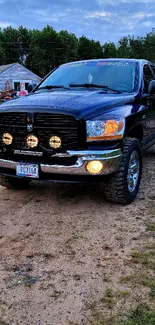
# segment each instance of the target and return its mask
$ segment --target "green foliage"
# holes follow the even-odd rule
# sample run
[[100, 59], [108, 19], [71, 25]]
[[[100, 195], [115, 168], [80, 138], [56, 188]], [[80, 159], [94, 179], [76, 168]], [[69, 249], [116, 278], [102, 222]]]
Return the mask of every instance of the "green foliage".
[[146, 304], [139, 304], [136, 309], [134, 309], [128, 312], [128, 314], [124, 313], [124, 315], [112, 315], [109, 317], [105, 317], [100, 314], [96, 314], [96, 315], [95, 319], [90, 320], [89, 324], [92, 325], [154, 325], [155, 323], [155, 311], [149, 308], [150, 307]]
[[142, 264], [144, 267], [149, 268], [155, 270], [155, 251], [144, 251], [140, 252], [133, 252], [132, 255], [132, 261], [137, 264]]
[[50, 26], [48, 25], [41, 30], [34, 29], [30, 30], [21, 26], [17, 29], [10, 26], [4, 29], [0, 29], [0, 65], [18, 62], [23, 64], [28, 68], [41, 76], [45, 75], [55, 67], [63, 63], [71, 61], [96, 58], [144, 58], [153, 62], [155, 62], [155, 32], [153, 30], [144, 37], [126, 36], [120, 39], [117, 45], [112, 42], [107, 42], [103, 45], [98, 41], [83, 36], [78, 39], [73, 33], [69, 33], [65, 30], [57, 32]]
[[90, 40], [84, 36], [83, 36], [79, 39], [78, 46], [78, 56], [79, 60], [85, 60], [94, 58], [103, 58], [103, 52], [102, 47], [100, 43], [101, 42], [97, 42], [92, 39], [93, 40]]
[[117, 49], [114, 43], [112, 42], [108, 43], [106, 43], [104, 44], [102, 49], [104, 58], [116, 58], [117, 56]]
[[133, 311], [131, 313], [128, 317], [127, 320], [119, 324], [126, 325], [151, 325], [155, 324], [155, 311], [150, 310], [148, 306], [146, 305], [141, 304]]
[[3, 41], [2, 46], [4, 51], [5, 57], [5, 64], [9, 64], [11, 63], [18, 62], [20, 57], [20, 54], [18, 42], [18, 34], [19, 36], [18, 30], [13, 28], [10, 26], [3, 30]]

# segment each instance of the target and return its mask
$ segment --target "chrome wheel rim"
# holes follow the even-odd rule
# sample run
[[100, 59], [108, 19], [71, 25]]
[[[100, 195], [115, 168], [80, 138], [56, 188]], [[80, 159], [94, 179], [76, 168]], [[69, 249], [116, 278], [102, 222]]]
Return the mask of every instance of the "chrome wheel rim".
[[134, 191], [136, 188], [138, 182], [140, 170], [140, 165], [139, 156], [137, 151], [133, 151], [132, 153], [129, 161], [128, 172], [127, 180], [128, 184], [128, 189], [130, 193]]

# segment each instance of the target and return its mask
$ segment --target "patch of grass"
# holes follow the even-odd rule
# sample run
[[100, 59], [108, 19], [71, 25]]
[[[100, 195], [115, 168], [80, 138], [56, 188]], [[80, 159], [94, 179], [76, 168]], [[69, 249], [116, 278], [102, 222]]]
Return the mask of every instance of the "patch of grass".
[[116, 305], [119, 300], [124, 299], [130, 296], [131, 295], [131, 291], [127, 290], [114, 292], [111, 288], [107, 289], [103, 298], [102, 297], [100, 301], [106, 308], [111, 309]]
[[107, 289], [103, 298], [101, 298], [101, 303], [105, 305], [106, 308], [110, 309], [114, 308], [113, 307], [116, 303], [115, 295], [112, 289]]
[[145, 286], [149, 286], [147, 285], [149, 284], [151, 280], [149, 276], [145, 273], [137, 273], [139, 274], [134, 274], [121, 277], [120, 279], [120, 283], [125, 284], [129, 283], [132, 284], [136, 284]]
[[154, 251], [150, 250], [152, 251], [148, 251], [134, 252], [132, 254], [132, 260], [134, 263], [141, 264], [147, 267], [148, 268], [155, 270], [155, 251]]
[[150, 290], [151, 288], [150, 294], [151, 298], [155, 299], [155, 277], [154, 279], [150, 284]]
[[123, 325], [125, 324], [120, 324], [114, 317], [106, 318], [101, 317], [100, 319], [94, 321], [93, 319], [92, 321], [90, 320], [88, 324], [91, 325]]
[[151, 310], [147, 305], [140, 304], [138, 307], [127, 316], [127, 319], [121, 322], [120, 325], [154, 325], [155, 323], [155, 311]]
[[98, 319], [94, 320], [92, 320], [88, 323], [91, 325], [154, 325], [155, 323], [155, 311], [150, 309], [147, 305], [143, 304], [140, 304], [136, 309], [131, 311], [128, 315], [116, 316], [105, 317], [100, 315]]
[[155, 222], [152, 222], [150, 221], [145, 224], [146, 226], [146, 231], [155, 231]]
[[153, 244], [148, 244], [143, 247], [147, 250], [155, 250], [155, 243], [151, 243]]
[[120, 279], [120, 283], [123, 284], [131, 283], [131, 284], [135, 283], [135, 274], [131, 274], [131, 275], [122, 276]]
[[131, 291], [129, 290], [122, 290], [124, 291], [120, 291], [118, 294], [118, 298], [121, 299], [129, 297], [131, 295]]
[[123, 284], [127, 284], [127, 283], [145, 286], [150, 288], [150, 292], [149, 294], [151, 298], [155, 298], [155, 277], [149, 276], [148, 274], [144, 273], [138, 273], [140, 274], [135, 274], [122, 277], [120, 280], [121, 283]]

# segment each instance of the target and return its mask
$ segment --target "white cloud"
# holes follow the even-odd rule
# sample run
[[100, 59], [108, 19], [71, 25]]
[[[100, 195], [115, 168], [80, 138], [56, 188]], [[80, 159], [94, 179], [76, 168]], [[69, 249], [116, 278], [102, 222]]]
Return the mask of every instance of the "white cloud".
[[2, 28], [2, 29], [7, 27], [11, 25], [11, 26], [15, 26], [16, 25], [11, 22], [0, 21], [0, 28]]
[[44, 10], [34, 9], [36, 10], [32, 10], [32, 11], [27, 13], [28, 16], [31, 17], [35, 17], [35, 19], [46, 23], [57, 22], [62, 18], [63, 18], [67, 15], [66, 14], [65, 12], [52, 13], [52, 9], [51, 12], [46, 10], [42, 11]]
[[145, 21], [143, 24], [143, 26], [148, 27], [152, 27], [152, 22], [150, 21]]
[[147, 18], [155, 17], [154, 16], [154, 14], [143, 12], [137, 12], [133, 13], [127, 13], [119, 17], [120, 21], [120, 30], [124, 29], [131, 31], [135, 31], [135, 29], [143, 26], [150, 27], [151, 27], [152, 23], [151, 20], [148, 25], [147, 21], [143, 21], [148, 19]]
[[[103, 6], [104, 5], [110, 5], [117, 6], [123, 4], [131, 4], [131, 1], [129, 0], [118, 0], [120, 1], [112, 0], [97, 0], [97, 2], [98, 4]], [[139, 4], [141, 3], [143, 4], [147, 4], [149, 3], [154, 4], [154, 0], [136, 0], [133, 2], [133, 6], [137, 4], [135, 3]]]
[[155, 6], [155, 0], [129, 0], [50, 0], [33, 0], [8, 0], [0, 0], [0, 9], [1, 15], [0, 20], [0, 27], [4, 28], [9, 25], [16, 26], [22, 25], [29, 28], [35, 28], [42, 29], [48, 24], [52, 26], [57, 31], [64, 29], [76, 34], [78, 36], [85, 35], [90, 38], [93, 38], [102, 42], [102, 43], [109, 40], [116, 41], [121, 37], [130, 34], [130, 35], [141, 36], [150, 31], [152, 26], [154, 28]]
[[113, 16], [116, 16], [116, 14], [111, 12], [103, 11], [95, 11], [93, 12], [88, 12], [85, 16], [85, 18], [89, 18], [87, 19], [92, 18], [92, 19], [95, 18], [106, 18], [110, 17], [109, 18]]

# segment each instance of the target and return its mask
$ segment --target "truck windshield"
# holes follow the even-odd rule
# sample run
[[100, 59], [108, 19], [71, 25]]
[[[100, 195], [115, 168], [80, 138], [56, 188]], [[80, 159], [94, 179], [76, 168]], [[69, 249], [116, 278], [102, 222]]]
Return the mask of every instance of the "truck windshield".
[[74, 85], [74, 90], [79, 87], [88, 88], [84, 86], [90, 84], [89, 90], [91, 89], [91, 84], [100, 87], [104, 84], [104, 91], [108, 91], [108, 87], [119, 92], [134, 92], [137, 87], [136, 82], [136, 71], [137, 63], [130, 61], [118, 61], [120, 60], [112, 61], [105, 60], [103, 61], [89, 61], [75, 62], [62, 65], [49, 75], [40, 85], [38, 89], [51, 89], [61, 87], [68, 88]]

